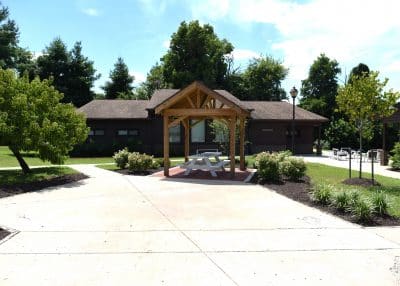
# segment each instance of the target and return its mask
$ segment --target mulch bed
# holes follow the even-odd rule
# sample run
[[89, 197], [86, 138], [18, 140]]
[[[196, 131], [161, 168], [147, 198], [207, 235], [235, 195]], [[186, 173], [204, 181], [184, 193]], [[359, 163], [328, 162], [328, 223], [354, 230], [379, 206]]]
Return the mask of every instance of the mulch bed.
[[376, 181], [373, 182], [371, 179], [363, 178], [350, 178], [345, 180], [341, 183], [349, 185], [355, 185], [365, 187], [379, 186], [382, 184], [380, 184]]
[[387, 216], [384, 217], [374, 216], [370, 222], [359, 222], [349, 213], [342, 212], [331, 206], [326, 206], [314, 203], [311, 199], [309, 193], [311, 186], [309, 177], [303, 177], [303, 179], [297, 182], [285, 180], [278, 182], [264, 182], [260, 181], [256, 173], [253, 177], [251, 181], [253, 183], [262, 185], [269, 189], [273, 190], [278, 193], [296, 201], [312, 207], [317, 208], [323, 211], [339, 217], [345, 220], [365, 226], [396, 226], [400, 225], [400, 219], [395, 217]]
[[12, 185], [0, 186], [0, 191], [6, 194], [7, 197], [7, 194], [11, 195], [37, 191], [45, 188], [62, 185], [70, 183], [75, 182], [88, 178], [89, 177], [81, 173], [74, 174], [69, 174], [56, 177], [50, 179], [27, 183], [18, 184]]
[[131, 171], [127, 169], [125, 169], [113, 170], [116, 172], [125, 175], [130, 175], [145, 176], [152, 175], [152, 174], [160, 172], [164, 168], [159, 168], [157, 169], [152, 169], [145, 171]]

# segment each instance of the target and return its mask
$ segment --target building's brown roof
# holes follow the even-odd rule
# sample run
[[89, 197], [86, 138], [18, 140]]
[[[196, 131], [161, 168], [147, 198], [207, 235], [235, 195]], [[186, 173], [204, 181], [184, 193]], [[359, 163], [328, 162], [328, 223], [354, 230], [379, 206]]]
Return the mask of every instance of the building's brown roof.
[[[150, 100], [94, 100], [78, 109], [85, 114], [88, 119], [143, 119], [148, 118], [148, 114], [147, 110], [154, 109], [159, 105], [164, 102], [178, 92], [178, 89], [163, 89], [155, 91]], [[236, 105], [247, 110], [251, 110], [250, 117], [256, 120], [272, 120], [285, 121], [292, 120], [292, 104], [285, 102], [263, 101], [241, 101], [230, 93], [224, 90], [216, 90], [214, 91]], [[326, 118], [314, 113], [305, 110], [299, 107], [295, 107], [295, 118], [297, 121], [324, 122], [329, 120]]]
[[[249, 109], [253, 109], [250, 115], [252, 119], [259, 120], [278, 120], [285, 121], [292, 120], [293, 105], [287, 102], [277, 101], [242, 101]], [[312, 121], [321, 122], [328, 121], [328, 119], [319, 115], [295, 106], [295, 119], [302, 121]]]
[[144, 119], [148, 117], [148, 114], [146, 109], [149, 102], [148, 100], [121, 100], [115, 99], [113, 100], [94, 100], [79, 108], [78, 110], [84, 113], [88, 119]]
[[147, 107], [147, 109], [153, 109], [171, 97], [180, 90], [178, 89], [161, 89], [155, 91], [152, 96]]

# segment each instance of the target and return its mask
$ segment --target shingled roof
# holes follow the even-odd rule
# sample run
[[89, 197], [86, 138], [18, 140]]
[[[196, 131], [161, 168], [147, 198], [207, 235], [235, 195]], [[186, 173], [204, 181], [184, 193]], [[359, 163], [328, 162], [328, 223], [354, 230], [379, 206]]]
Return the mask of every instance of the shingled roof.
[[[158, 106], [177, 93], [179, 89], [161, 89], [154, 92], [150, 100], [94, 100], [78, 109], [84, 113], [88, 119], [144, 119], [148, 118], [148, 110], [154, 109]], [[268, 120], [287, 121], [292, 120], [292, 104], [287, 102], [267, 101], [242, 101], [238, 99], [230, 93], [224, 90], [216, 90], [214, 91], [244, 109], [251, 110], [250, 117], [255, 120]], [[326, 118], [298, 107], [295, 107], [295, 117], [296, 121], [320, 122], [325, 122], [329, 120]]]
[[395, 107], [396, 107], [397, 110], [390, 116], [383, 119], [383, 122], [386, 123], [400, 123], [400, 103], [397, 103]]
[[79, 111], [84, 113], [88, 119], [145, 119], [149, 116], [146, 109], [149, 102], [148, 100], [119, 100], [115, 99], [113, 100], [94, 100], [83, 106], [78, 109]]
[[[250, 117], [256, 120], [276, 120], [285, 121], [292, 120], [293, 105], [287, 102], [277, 101], [242, 101], [248, 108], [253, 110]], [[298, 121], [310, 121], [323, 122], [328, 121], [328, 119], [317, 114], [308, 111], [296, 106], [295, 111], [295, 119]]]

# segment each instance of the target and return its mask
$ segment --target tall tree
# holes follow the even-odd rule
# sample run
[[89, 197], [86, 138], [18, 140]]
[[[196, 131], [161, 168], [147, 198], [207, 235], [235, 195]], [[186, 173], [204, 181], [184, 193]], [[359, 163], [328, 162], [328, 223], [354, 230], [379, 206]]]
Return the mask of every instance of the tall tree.
[[165, 81], [163, 73], [163, 66], [158, 63], [156, 63], [150, 70], [147, 74], [147, 77], [145, 82], [141, 83], [139, 87], [136, 89], [135, 94], [135, 98], [140, 99], [150, 99], [156, 89], [167, 88], [171, 86]]
[[369, 67], [366, 64], [360, 63], [352, 69], [349, 78], [349, 83], [352, 83], [353, 78], [355, 77], [368, 76], [370, 72], [370, 71]]
[[21, 153], [23, 151], [37, 151], [40, 159], [59, 164], [63, 162], [73, 146], [84, 141], [87, 137], [88, 131], [83, 115], [77, 113], [74, 107], [70, 104], [63, 104], [59, 102], [63, 95], [53, 88], [48, 80], [40, 81], [38, 77], [31, 82], [27, 76], [20, 78], [11, 70], [4, 70], [0, 69], [0, 144], [8, 146], [17, 159], [24, 173], [28, 173], [30, 170]]
[[[383, 91], [388, 81], [388, 78], [382, 81], [378, 79], [379, 72], [370, 72], [368, 76], [354, 76], [352, 82], [347, 84], [344, 86], [339, 88], [337, 99], [339, 110], [346, 114], [348, 117], [357, 127], [359, 134], [359, 149], [361, 153], [363, 149], [363, 139], [365, 136], [367, 140], [371, 138], [372, 134], [371, 130], [375, 121], [378, 119], [386, 117], [392, 114], [395, 110], [394, 105], [400, 97], [400, 93], [392, 91]], [[360, 159], [360, 165], [359, 176], [361, 179], [362, 173], [362, 165]]]
[[73, 48], [70, 53], [70, 58], [71, 58], [68, 78], [67, 79], [67, 91], [64, 95], [66, 99], [65, 98], [65, 102], [71, 102], [78, 107], [83, 105], [87, 103], [93, 99], [95, 94], [92, 90], [94, 83], [94, 81], [100, 78], [100, 74], [96, 74], [96, 70], [94, 69], [93, 62], [86, 57], [82, 55], [82, 49], [81, 42], [76, 42]]
[[[19, 33], [18, 28], [15, 21], [9, 19], [9, 11], [7, 7], [1, 7], [0, 10], [0, 68], [6, 69], [9, 68], [15, 68], [16, 64], [16, 58], [18, 47], [18, 39]], [[2, 5], [0, 1], [0, 6]]]
[[250, 100], [261, 100], [278, 101], [287, 98], [286, 93], [281, 86], [281, 81], [284, 80], [288, 73], [288, 69], [283, 66], [282, 63], [268, 56], [251, 60], [243, 75], [244, 87], [244, 94], [240, 98]]
[[78, 107], [92, 100], [95, 95], [91, 89], [95, 83], [93, 82], [101, 76], [96, 74], [96, 71], [93, 66], [93, 62], [86, 57], [82, 55], [82, 48], [80, 42], [76, 42], [72, 50], [68, 51], [66, 44], [59, 38], [56, 38], [45, 49], [42, 56], [38, 57], [37, 61], [38, 69], [38, 73], [41, 79], [52, 78], [55, 88], [65, 95], [61, 102], [68, 103], [72, 103]]
[[321, 54], [313, 63], [310, 68], [308, 78], [302, 81], [300, 105], [303, 108], [329, 118], [332, 118], [336, 105], [335, 99], [337, 95], [338, 85], [337, 76], [342, 72], [337, 61], [329, 59], [325, 54]]
[[177, 31], [171, 36], [170, 47], [166, 54], [161, 59], [163, 66], [163, 74], [166, 82], [171, 84], [173, 88], [181, 88], [196, 80], [202, 81], [208, 86], [212, 88], [223, 88], [225, 83], [228, 65], [227, 60], [227, 55], [233, 51], [233, 45], [224, 39], [220, 40], [216, 34], [212, 26], [207, 24], [201, 26], [198, 21], [193, 21], [188, 23], [182, 22]]
[[105, 92], [105, 96], [107, 99], [126, 98], [130, 98], [133, 93], [133, 88], [132, 84], [134, 80], [133, 76], [129, 75], [129, 71], [127, 66], [120, 56], [117, 61], [114, 65], [114, 69], [110, 73], [110, 77], [111, 81], [107, 81], [104, 87], [102, 87]]

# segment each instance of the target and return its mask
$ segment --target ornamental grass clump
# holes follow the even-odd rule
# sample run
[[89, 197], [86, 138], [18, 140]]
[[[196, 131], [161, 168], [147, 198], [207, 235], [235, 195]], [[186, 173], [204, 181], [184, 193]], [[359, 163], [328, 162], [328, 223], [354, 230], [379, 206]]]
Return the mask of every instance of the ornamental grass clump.
[[142, 154], [138, 152], [132, 152], [128, 157], [128, 168], [130, 171], [137, 172], [143, 172], [148, 170], [152, 168], [154, 157], [146, 154]]
[[333, 186], [332, 186], [328, 184], [318, 184], [313, 186], [313, 188], [311, 192], [311, 200], [315, 202], [322, 205], [328, 205], [331, 203], [333, 190]]
[[389, 204], [388, 201], [387, 196], [381, 191], [377, 191], [372, 198], [371, 202], [372, 204], [372, 208], [374, 212], [375, 213], [381, 216], [387, 215], [388, 213]]
[[351, 207], [351, 212], [358, 222], [367, 222], [371, 220], [373, 212], [373, 209], [369, 202], [361, 199], [358, 199]]
[[350, 206], [351, 206], [351, 197], [348, 192], [345, 191], [337, 193], [333, 198], [332, 203], [332, 204], [335, 208], [342, 212], [348, 211]]
[[260, 178], [266, 181], [279, 181], [280, 179], [280, 168], [279, 159], [277, 155], [275, 153], [271, 154], [267, 152], [262, 152], [258, 154], [257, 155], [254, 164], [258, 171], [258, 174]]
[[306, 170], [306, 165], [303, 159], [293, 158], [287, 157], [289, 158], [285, 158], [281, 163], [280, 161], [280, 169], [282, 174], [291, 180], [296, 181], [300, 180], [305, 174]]
[[125, 169], [127, 166], [128, 162], [128, 158], [130, 154], [130, 153], [127, 148], [123, 148], [125, 149], [120, 150], [117, 152], [115, 152], [113, 158], [117, 167], [118, 167], [121, 169]]

